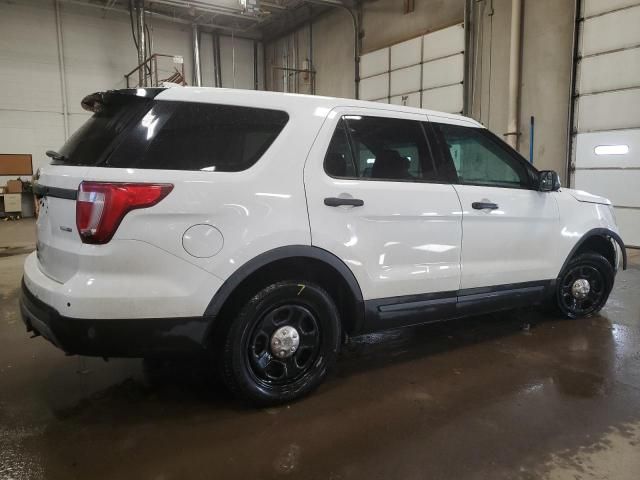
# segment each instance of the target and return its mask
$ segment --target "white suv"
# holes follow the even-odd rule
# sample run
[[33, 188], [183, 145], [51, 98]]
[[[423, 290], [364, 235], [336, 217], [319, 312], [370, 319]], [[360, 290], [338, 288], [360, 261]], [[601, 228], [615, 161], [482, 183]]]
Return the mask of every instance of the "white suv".
[[54, 161], [40, 171], [34, 188], [40, 202], [37, 251], [26, 258], [21, 309], [28, 330], [43, 336], [68, 353], [109, 357], [146, 357], [209, 353], [229, 388], [241, 398], [262, 405], [292, 400], [312, 390], [323, 380], [346, 336], [552, 301], [565, 317], [589, 316], [602, 308], [611, 292], [620, 257], [626, 268], [625, 252], [608, 199], [560, 187], [557, 173], [536, 170], [514, 150], [473, 120], [461, 116], [383, 104], [342, 99], [263, 92], [180, 87], [113, 91], [86, 96], [82, 106], [95, 113], [58, 152], [46, 152]]

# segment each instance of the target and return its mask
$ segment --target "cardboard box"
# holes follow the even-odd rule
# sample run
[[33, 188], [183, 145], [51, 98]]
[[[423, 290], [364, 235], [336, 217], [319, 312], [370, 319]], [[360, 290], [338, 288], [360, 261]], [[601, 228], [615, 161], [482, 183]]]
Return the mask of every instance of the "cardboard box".
[[6, 186], [6, 193], [22, 193], [23, 189], [22, 186], [23, 188], [22, 182], [19, 180], [8, 180]]

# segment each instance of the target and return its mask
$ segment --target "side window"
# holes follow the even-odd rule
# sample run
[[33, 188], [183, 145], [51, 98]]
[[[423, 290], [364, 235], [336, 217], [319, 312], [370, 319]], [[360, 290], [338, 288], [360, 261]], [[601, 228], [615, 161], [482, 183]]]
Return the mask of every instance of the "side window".
[[431, 156], [421, 124], [417, 121], [379, 117], [372, 117], [356, 115], [347, 115], [342, 118], [335, 132], [325, 158], [325, 171], [330, 175], [336, 177], [364, 178], [379, 180], [411, 181], [436, 180], [436, 174]]
[[327, 174], [333, 177], [357, 177], [356, 170], [344, 123], [345, 122], [341, 119], [338, 124], [332, 138], [324, 160], [324, 167]]
[[129, 136], [107, 161], [109, 166], [130, 168], [235, 172], [245, 170], [257, 162], [278, 136], [288, 121], [287, 113], [281, 111], [203, 103], [158, 101], [133, 129]]
[[531, 184], [529, 171], [525, 164], [504, 146], [499, 139], [485, 129], [444, 124], [433, 124], [440, 134], [445, 147], [445, 154], [449, 155], [457, 173], [459, 183], [464, 184], [481, 185], [512, 188], [529, 188]]

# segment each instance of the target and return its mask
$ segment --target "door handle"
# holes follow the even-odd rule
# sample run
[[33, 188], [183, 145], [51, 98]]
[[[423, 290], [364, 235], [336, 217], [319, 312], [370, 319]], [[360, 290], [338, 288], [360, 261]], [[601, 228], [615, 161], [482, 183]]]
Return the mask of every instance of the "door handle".
[[486, 202], [473, 202], [472, 204], [472, 208], [478, 210], [489, 209], [494, 210], [499, 208], [499, 207], [496, 203]]
[[350, 198], [329, 197], [324, 199], [324, 205], [332, 207], [345, 206], [349, 206], [358, 207], [364, 205], [364, 201], [360, 199]]

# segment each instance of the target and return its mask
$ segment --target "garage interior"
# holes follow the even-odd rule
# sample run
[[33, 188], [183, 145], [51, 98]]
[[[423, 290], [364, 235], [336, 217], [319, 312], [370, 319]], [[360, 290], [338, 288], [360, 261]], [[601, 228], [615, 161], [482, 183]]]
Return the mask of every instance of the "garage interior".
[[[462, 478], [637, 479], [640, 463], [640, 250], [640, 0], [0, 0], [0, 480], [94, 478], [294, 478], [317, 479]], [[425, 108], [470, 116], [510, 143], [539, 170], [556, 170], [566, 186], [610, 198], [628, 251], [629, 269], [618, 273], [612, 295], [601, 314], [582, 320], [559, 320], [536, 308], [350, 338], [331, 377], [312, 397], [282, 407], [254, 410], [237, 405], [200, 364], [67, 356], [43, 340], [26, 336], [18, 305], [23, 261], [36, 247], [32, 175], [49, 161], [43, 152], [58, 149], [90, 115], [80, 105], [86, 94], [110, 89], [161, 86], [165, 84], [259, 90], [340, 97]]]

